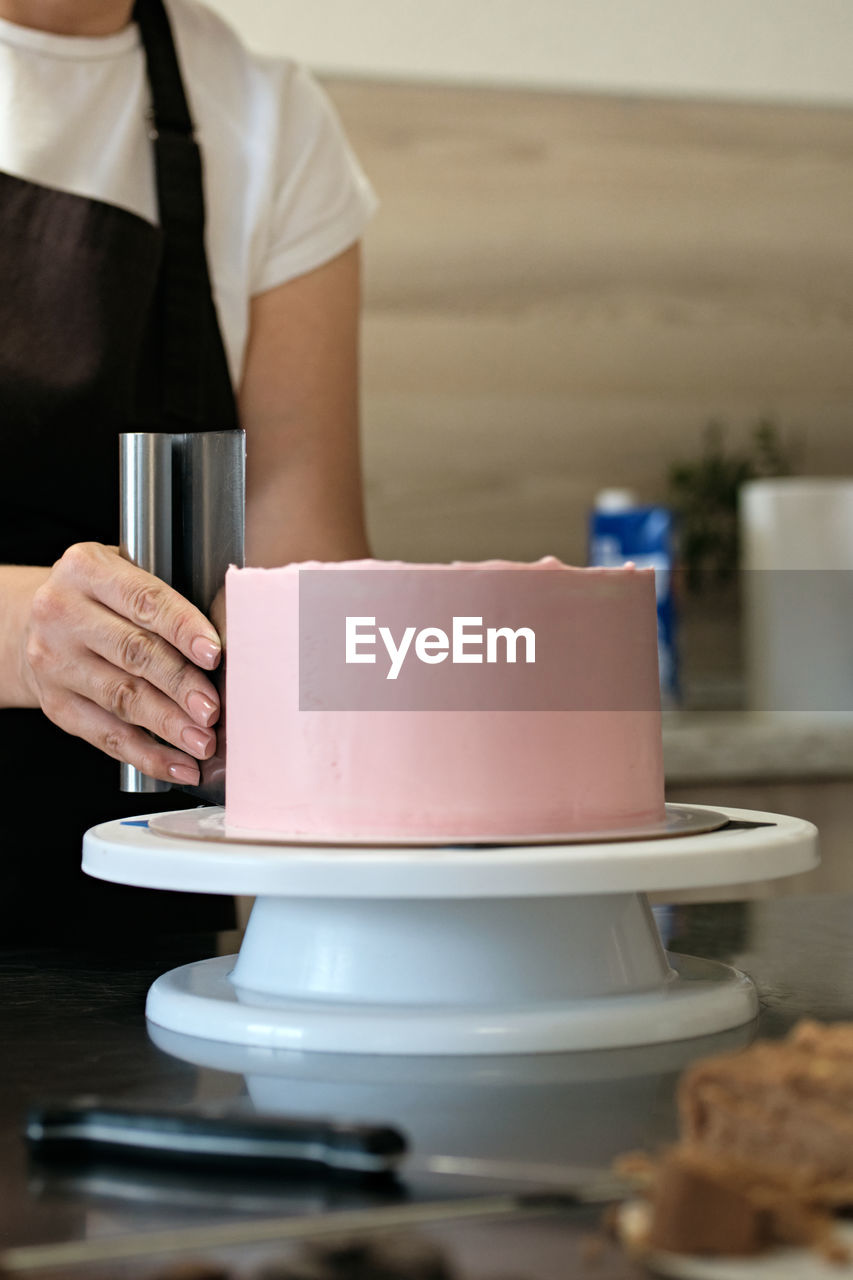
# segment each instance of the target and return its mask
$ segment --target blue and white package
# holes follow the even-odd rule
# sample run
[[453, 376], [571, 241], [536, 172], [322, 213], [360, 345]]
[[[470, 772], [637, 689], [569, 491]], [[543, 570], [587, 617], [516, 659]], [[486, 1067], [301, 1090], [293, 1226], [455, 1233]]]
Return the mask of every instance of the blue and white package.
[[675, 541], [673, 513], [665, 507], [639, 504], [632, 493], [621, 490], [606, 490], [598, 495], [590, 519], [589, 544], [589, 562], [591, 566], [620, 567], [630, 560], [638, 567], [654, 569], [657, 607], [659, 672], [662, 704], [665, 708], [677, 705], [679, 690], [674, 589]]

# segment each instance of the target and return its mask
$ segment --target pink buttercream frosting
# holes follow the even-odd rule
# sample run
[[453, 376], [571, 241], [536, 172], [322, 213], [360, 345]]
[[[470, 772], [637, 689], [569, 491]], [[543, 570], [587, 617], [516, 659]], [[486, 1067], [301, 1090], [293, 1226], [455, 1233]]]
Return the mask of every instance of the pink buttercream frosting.
[[[230, 569], [227, 579], [227, 691], [228, 747], [226, 818], [229, 825], [315, 839], [375, 838], [379, 840], [517, 836], [612, 829], [658, 821], [664, 814], [660, 709], [657, 691], [656, 619], [653, 572], [634, 568], [576, 569], [549, 556], [532, 565], [498, 560], [448, 565], [415, 565], [390, 561], [308, 562], [275, 569]], [[371, 616], [415, 617], [419, 597], [428, 594], [434, 604], [454, 583], [447, 570], [467, 571], [484, 617], [492, 602], [499, 621], [512, 612], [515, 594], [536, 617], [539, 638], [553, 619], [571, 637], [570, 682], [553, 708], [538, 688], [530, 705], [474, 710], [454, 704], [436, 709], [341, 709], [323, 702], [323, 689], [306, 704], [306, 653], [322, 678], [333, 611], [314, 610], [300, 622], [300, 571], [313, 571], [312, 585], [337, 584], [367, 584]], [[344, 670], [343, 696], [349, 696], [348, 680], [382, 679], [378, 666]], [[422, 671], [425, 679], [450, 678], [450, 663]], [[467, 668], [478, 679], [484, 679], [483, 668]], [[497, 668], [485, 674], [500, 686]], [[512, 679], [532, 674], [514, 669]]]

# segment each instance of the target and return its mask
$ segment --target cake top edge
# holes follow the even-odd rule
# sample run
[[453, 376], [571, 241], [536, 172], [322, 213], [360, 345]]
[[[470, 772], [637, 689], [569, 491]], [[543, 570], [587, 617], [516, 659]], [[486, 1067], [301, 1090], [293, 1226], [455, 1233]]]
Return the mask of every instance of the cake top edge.
[[530, 562], [493, 559], [482, 561], [422, 562], [408, 562], [397, 560], [365, 559], [338, 561], [303, 561], [272, 568], [229, 566], [228, 574], [250, 574], [260, 575], [285, 572], [291, 573], [303, 570], [438, 570], [454, 569], [461, 570], [523, 570], [527, 569], [556, 570], [595, 575], [607, 575], [626, 572], [644, 576], [654, 574], [653, 568], [638, 568], [632, 561], [626, 561], [624, 565], [603, 567], [588, 567], [567, 565], [553, 556], [544, 556], [538, 560]]

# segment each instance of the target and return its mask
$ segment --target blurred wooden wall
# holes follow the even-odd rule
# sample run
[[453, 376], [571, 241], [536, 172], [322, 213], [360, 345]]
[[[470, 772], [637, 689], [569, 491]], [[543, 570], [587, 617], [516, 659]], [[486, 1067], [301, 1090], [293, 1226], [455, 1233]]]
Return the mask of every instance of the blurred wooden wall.
[[703, 425], [712, 417], [728, 422], [730, 443], [739, 444], [761, 415], [770, 415], [797, 444], [799, 469], [812, 473], [853, 473], [853, 110], [705, 103], [360, 82], [327, 81], [351, 140], [380, 195], [383, 208], [368, 234], [364, 371], [364, 443], [370, 523], [376, 555], [416, 560], [556, 555], [583, 564], [587, 508], [601, 485], [634, 485], [645, 498], [663, 498], [668, 464], [698, 452]]

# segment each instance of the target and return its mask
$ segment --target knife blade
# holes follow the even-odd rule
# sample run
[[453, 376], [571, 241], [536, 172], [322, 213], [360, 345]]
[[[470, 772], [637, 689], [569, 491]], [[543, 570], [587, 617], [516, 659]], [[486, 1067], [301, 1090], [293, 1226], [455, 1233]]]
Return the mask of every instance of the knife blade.
[[[242, 1115], [210, 1107], [183, 1111], [111, 1104], [87, 1098], [32, 1107], [25, 1130], [32, 1152], [44, 1160], [100, 1158], [118, 1155], [169, 1166], [184, 1159], [201, 1160], [205, 1169], [249, 1167], [281, 1175], [307, 1169], [311, 1176], [385, 1177], [398, 1198], [396, 1203], [321, 1212], [137, 1233], [106, 1239], [16, 1247], [0, 1253], [0, 1273], [21, 1273], [42, 1268], [119, 1261], [126, 1258], [270, 1242], [303, 1241], [461, 1220], [562, 1213], [585, 1206], [623, 1200], [633, 1187], [609, 1172], [555, 1164], [496, 1160], [454, 1155], [432, 1155], [403, 1161], [409, 1148], [405, 1136], [392, 1125], [289, 1116]], [[398, 1203], [410, 1182], [427, 1178], [448, 1186], [450, 1194]]]
[[604, 1176], [599, 1181], [577, 1186], [564, 1186], [561, 1190], [531, 1191], [466, 1197], [315, 1214], [144, 1232], [101, 1239], [16, 1247], [0, 1252], [0, 1275], [17, 1274], [48, 1268], [114, 1262], [126, 1259], [244, 1245], [315, 1240], [467, 1220], [560, 1214], [591, 1204], [603, 1204], [622, 1198], [626, 1188], [620, 1181]]

